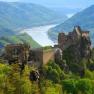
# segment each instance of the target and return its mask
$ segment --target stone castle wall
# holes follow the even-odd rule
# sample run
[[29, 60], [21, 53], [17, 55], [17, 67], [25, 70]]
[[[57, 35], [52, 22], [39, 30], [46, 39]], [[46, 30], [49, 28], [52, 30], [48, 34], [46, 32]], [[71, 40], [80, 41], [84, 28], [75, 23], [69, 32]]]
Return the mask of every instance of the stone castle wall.
[[65, 33], [59, 33], [58, 38], [58, 44], [61, 49], [65, 49], [71, 45], [73, 45], [77, 43], [81, 38], [81, 37], [85, 37], [88, 38], [89, 36], [89, 32], [87, 31], [82, 31], [80, 27], [75, 27], [73, 31], [74, 32], [70, 32], [66, 35]]

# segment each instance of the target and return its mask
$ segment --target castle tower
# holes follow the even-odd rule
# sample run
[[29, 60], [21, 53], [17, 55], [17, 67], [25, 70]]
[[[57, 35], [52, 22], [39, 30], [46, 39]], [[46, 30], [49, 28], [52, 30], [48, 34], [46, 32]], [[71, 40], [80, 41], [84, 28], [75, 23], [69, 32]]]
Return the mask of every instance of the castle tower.
[[81, 36], [81, 30], [80, 26], [76, 26], [75, 25], [74, 30], [77, 34], [79, 36]]
[[89, 37], [89, 31], [82, 31], [82, 37]]
[[62, 49], [65, 44], [67, 40], [67, 35], [66, 37], [65, 33], [59, 33], [58, 38], [58, 44], [61, 49]]

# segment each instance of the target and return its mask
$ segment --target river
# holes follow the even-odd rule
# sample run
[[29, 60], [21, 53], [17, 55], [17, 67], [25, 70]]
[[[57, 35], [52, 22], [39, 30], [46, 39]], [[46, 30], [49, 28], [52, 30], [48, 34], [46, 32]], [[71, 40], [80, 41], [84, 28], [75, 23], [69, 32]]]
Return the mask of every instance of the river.
[[49, 46], [49, 45], [53, 46], [55, 44], [48, 36], [48, 30], [51, 28], [57, 26], [55, 25], [45, 25], [47, 26], [42, 26], [30, 28], [29, 29], [25, 29], [21, 32], [26, 32], [28, 34], [38, 43], [42, 46]]

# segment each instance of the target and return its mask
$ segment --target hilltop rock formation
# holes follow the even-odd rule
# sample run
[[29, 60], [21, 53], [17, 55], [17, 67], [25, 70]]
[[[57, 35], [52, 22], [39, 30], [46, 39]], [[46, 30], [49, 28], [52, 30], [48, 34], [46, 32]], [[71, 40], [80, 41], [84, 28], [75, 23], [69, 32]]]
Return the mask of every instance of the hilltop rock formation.
[[[58, 49], [59, 47], [62, 51], [62, 61], [58, 60], [54, 60], [57, 61], [61, 61], [57, 63], [64, 68], [66, 67], [63, 66], [64, 64], [63, 60], [64, 62], [65, 60], [65, 65], [67, 66], [67, 70], [68, 69], [73, 72], [77, 72], [80, 73], [81, 76], [83, 76], [86, 62], [83, 62], [83, 60], [88, 61], [90, 59], [91, 55], [91, 41], [89, 35], [89, 31], [84, 31], [79, 27], [81, 26], [78, 26], [74, 27], [74, 28], [73, 32], [69, 32], [68, 34], [62, 33], [64, 32], [60, 33], [59, 32], [58, 39]], [[58, 57], [58, 55], [54, 56], [57, 57]]]
[[78, 26], [74, 27], [74, 28], [73, 32], [69, 32], [67, 35], [64, 33], [59, 33], [58, 40], [58, 44], [59, 48], [61, 48], [64, 52], [64, 50], [72, 47], [74, 50], [74, 54], [75, 56], [79, 56], [83, 58], [85, 57], [89, 57], [90, 56], [91, 48], [91, 41], [89, 35], [89, 31], [84, 31]]

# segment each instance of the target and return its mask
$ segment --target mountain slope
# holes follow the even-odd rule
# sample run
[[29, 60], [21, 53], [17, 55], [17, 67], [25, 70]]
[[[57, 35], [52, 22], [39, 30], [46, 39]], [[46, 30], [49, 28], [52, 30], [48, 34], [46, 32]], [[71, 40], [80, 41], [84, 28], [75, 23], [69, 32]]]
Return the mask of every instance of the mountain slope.
[[0, 37], [5, 36], [10, 36], [15, 35], [15, 32], [9, 29], [5, 28], [0, 28]]
[[28, 3], [24, 3], [18, 2], [20, 3], [16, 2], [12, 3], [6, 2], [0, 2], [0, 28], [6, 28], [16, 30], [30, 27], [42, 25], [55, 23], [53, 24], [55, 24], [59, 22], [60, 24], [60, 22], [65, 20], [66, 18], [66, 16], [63, 16], [63, 17], [55, 13], [54, 11], [50, 10], [49, 9], [39, 5]]
[[[31, 27], [36, 26], [51, 24], [54, 23], [52, 24], [60, 23], [62, 19], [63, 22], [66, 18], [66, 16], [63, 16], [63, 17], [55, 13], [54, 11], [50, 10], [49, 9], [39, 5], [29, 3], [13, 2], [14, 3], [6, 2], [0, 2], [0, 47], [2, 47], [10, 43], [14, 43], [12, 44], [19, 43], [23, 43], [25, 42], [31, 45], [33, 48], [40, 47], [40, 45], [33, 40], [30, 36], [26, 34], [24, 35], [18, 35], [19, 32], [16, 31], [18, 31], [22, 29]], [[15, 30], [16, 32], [14, 32]]]
[[57, 38], [58, 31], [59, 32], [64, 32], [62, 31], [67, 32], [68, 32], [72, 30], [74, 26], [79, 25], [84, 29], [89, 30], [93, 30], [94, 28], [94, 5], [93, 5], [88, 8], [78, 13], [63, 23], [59, 25], [54, 28], [52, 28], [49, 32], [50, 37], [54, 40], [58, 39]]
[[41, 47], [38, 43], [33, 40], [28, 34], [24, 33], [23, 34], [11, 36], [9, 37], [0, 37], [0, 46], [3, 47], [7, 45], [8, 44], [16, 44], [23, 43], [27, 43], [33, 48], [37, 48]]

